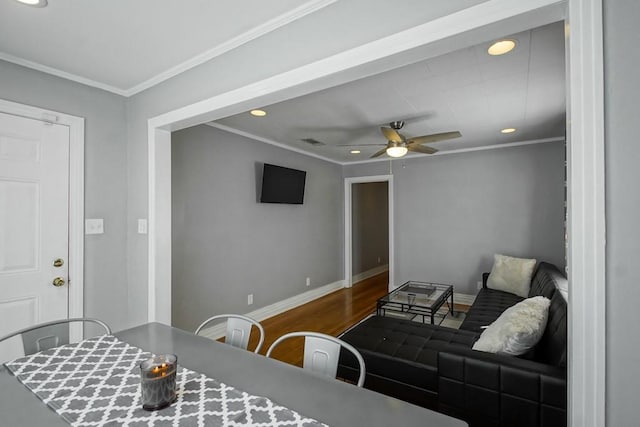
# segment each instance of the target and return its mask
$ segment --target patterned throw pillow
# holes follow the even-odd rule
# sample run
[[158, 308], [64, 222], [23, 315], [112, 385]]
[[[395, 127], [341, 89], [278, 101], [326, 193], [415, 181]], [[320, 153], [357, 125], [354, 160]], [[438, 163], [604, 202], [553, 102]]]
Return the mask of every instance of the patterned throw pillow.
[[529, 294], [531, 279], [536, 263], [536, 259], [527, 259], [511, 257], [499, 254], [495, 254], [493, 267], [487, 281], [487, 288], [508, 292], [526, 298]]

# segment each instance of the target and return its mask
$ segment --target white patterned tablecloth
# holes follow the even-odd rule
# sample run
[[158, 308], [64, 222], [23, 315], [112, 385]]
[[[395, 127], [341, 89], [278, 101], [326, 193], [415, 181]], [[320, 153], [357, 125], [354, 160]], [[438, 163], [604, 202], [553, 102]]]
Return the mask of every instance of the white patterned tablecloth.
[[141, 402], [139, 363], [153, 355], [121, 341], [109, 334], [52, 349], [5, 363], [6, 367], [29, 389], [73, 426], [200, 426], [258, 426], [281, 427], [290, 426], [313, 427], [326, 425], [273, 402], [266, 397], [254, 396], [199, 373], [180, 367], [177, 374], [178, 400], [167, 408], [152, 412], [143, 410]]

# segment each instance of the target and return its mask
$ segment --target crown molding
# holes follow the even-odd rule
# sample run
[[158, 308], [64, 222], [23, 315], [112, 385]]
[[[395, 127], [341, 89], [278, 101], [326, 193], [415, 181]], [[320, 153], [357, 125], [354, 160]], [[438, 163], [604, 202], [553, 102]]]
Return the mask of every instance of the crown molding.
[[231, 127], [214, 122], [207, 122], [205, 125], [248, 138], [284, 149], [332, 163], [342, 165], [343, 163], [333, 159], [313, 153], [272, 140], [273, 139], [266, 138], [247, 132]]
[[499, 144], [445, 151], [440, 151], [433, 154], [418, 154], [407, 157], [393, 158], [386, 157], [373, 159], [368, 159], [353, 161], [341, 161], [330, 158], [279, 142], [228, 126], [213, 122], [207, 122], [205, 125], [271, 145], [287, 150], [343, 166], [387, 161], [392, 160], [401, 160], [457, 154], [470, 152], [491, 150], [554, 142], [565, 142], [565, 137], [561, 136], [539, 139]]
[[131, 96], [136, 94], [211, 60], [212, 59], [275, 30], [321, 9], [336, 2], [338, 0], [311, 0], [288, 12], [276, 17], [221, 44], [165, 71], [125, 91], [127, 96]]
[[195, 56], [167, 70], [160, 73], [141, 83], [126, 89], [103, 83], [55, 68], [14, 56], [0, 51], [0, 59], [15, 64], [88, 86], [93, 87], [125, 97], [129, 97], [148, 89], [182, 73], [198, 66], [218, 56], [304, 17], [336, 2], [338, 0], [310, 0], [293, 9], [220, 44], [209, 50]]
[[59, 69], [21, 58], [2, 52], [0, 52], [0, 59], [11, 63], [58, 77], [109, 92], [122, 96], [128, 96], [127, 91], [116, 87], [93, 80], [71, 73], [66, 72]]
[[554, 137], [508, 143], [495, 144], [476, 147], [459, 149], [455, 150], [442, 151], [432, 154], [416, 154], [409, 156], [405, 156], [398, 158], [379, 158], [345, 162], [341, 163], [343, 165], [350, 165], [395, 160], [403, 160], [429, 157], [433, 157], [479, 151], [484, 151], [488, 150], [499, 149], [544, 143], [565, 141], [565, 137], [563, 136]]

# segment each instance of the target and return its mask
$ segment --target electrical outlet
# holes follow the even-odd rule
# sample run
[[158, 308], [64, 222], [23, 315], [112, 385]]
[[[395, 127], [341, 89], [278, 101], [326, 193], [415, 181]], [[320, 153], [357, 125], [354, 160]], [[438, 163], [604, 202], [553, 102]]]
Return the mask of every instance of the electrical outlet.
[[86, 219], [85, 222], [85, 234], [89, 235], [90, 234], [103, 234], [104, 232], [104, 220], [102, 219]]
[[381, 262], [381, 257], [378, 257], [377, 259], [377, 263], [380, 264]]
[[309, 287], [310, 285], [310, 279], [308, 276], [306, 279], [306, 286]]
[[247, 304], [250, 305], [254, 304], [253, 303], [253, 294], [248, 294], [247, 300]]
[[477, 288], [478, 290], [482, 289], [482, 281], [478, 281], [477, 284]]

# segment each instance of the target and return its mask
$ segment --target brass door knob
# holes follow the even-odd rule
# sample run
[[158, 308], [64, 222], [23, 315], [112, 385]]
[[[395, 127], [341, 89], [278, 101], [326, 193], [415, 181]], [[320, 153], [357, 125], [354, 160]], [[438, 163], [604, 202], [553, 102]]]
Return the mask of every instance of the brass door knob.
[[64, 285], [65, 284], [65, 280], [61, 277], [56, 277], [55, 279], [54, 277], [52, 284], [56, 287], [60, 287]]

